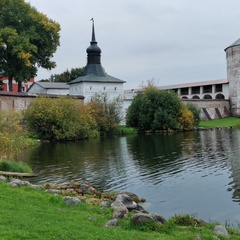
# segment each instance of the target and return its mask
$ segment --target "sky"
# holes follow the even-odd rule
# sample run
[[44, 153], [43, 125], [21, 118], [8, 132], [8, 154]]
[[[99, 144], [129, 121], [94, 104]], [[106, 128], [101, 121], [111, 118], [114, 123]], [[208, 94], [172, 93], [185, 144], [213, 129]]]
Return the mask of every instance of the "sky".
[[86, 66], [87, 60], [86, 48], [90, 45], [92, 26], [90, 19], [94, 18], [96, 40], [102, 51], [101, 62], [107, 74], [126, 81], [123, 89], [131, 89], [146, 85], [148, 80], [154, 81], [159, 86], [222, 79], [227, 78], [226, 67], [226, 59], [224, 49], [240, 38], [240, 0], [234, 0], [113, 0], [26, 0], [34, 7], [61, 25], [60, 38], [60, 44], [53, 58], [58, 66], [52, 70], [39, 69], [36, 80], [47, 79], [52, 74], [59, 74], [68, 69]]

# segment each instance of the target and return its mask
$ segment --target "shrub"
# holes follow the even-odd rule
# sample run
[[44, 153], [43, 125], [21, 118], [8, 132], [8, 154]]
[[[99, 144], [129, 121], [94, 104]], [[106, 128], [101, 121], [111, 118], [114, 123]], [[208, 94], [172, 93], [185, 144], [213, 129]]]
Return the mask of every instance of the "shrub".
[[75, 99], [70, 99], [65, 97], [61, 97], [52, 99], [48, 97], [37, 97], [29, 106], [25, 113], [26, 122], [29, 129], [37, 134], [39, 138], [51, 140], [66, 140], [83, 139], [95, 134], [94, 129], [96, 123], [87, 109], [84, 110], [84, 108], [78, 105]]
[[159, 90], [155, 87], [150, 86], [146, 88], [143, 92], [138, 93], [136, 97], [133, 99], [132, 103], [127, 110], [126, 121], [127, 126], [137, 128], [139, 132], [145, 132], [150, 131], [154, 132], [163, 130], [167, 130], [190, 129], [192, 126], [192, 114], [188, 111], [179, 98], [174, 92], [169, 91]]
[[195, 226], [196, 224], [196, 220], [191, 216], [187, 214], [183, 215], [175, 215], [173, 218], [174, 222], [179, 225], [182, 226]]

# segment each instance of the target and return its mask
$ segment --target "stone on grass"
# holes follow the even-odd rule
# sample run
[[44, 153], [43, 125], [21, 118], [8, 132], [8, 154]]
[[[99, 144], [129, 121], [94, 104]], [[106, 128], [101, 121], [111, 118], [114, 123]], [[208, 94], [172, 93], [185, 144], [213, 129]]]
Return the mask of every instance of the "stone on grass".
[[3, 176], [0, 176], [0, 182], [7, 182], [7, 178]]
[[77, 197], [72, 197], [66, 196], [64, 199], [67, 206], [71, 206], [76, 205], [81, 202], [81, 201], [82, 200]]
[[214, 227], [213, 230], [214, 233], [220, 236], [225, 236], [223, 237], [229, 238], [229, 235], [227, 230], [224, 226], [220, 225], [218, 225]]
[[109, 221], [104, 225], [107, 227], [113, 227], [118, 226], [118, 219], [113, 219]]
[[22, 181], [18, 179], [13, 179], [10, 181], [10, 185], [13, 187], [27, 186], [31, 186], [30, 182], [26, 181]]
[[48, 193], [55, 194], [59, 194], [62, 192], [60, 190], [56, 189], [47, 189], [46, 192]]
[[101, 207], [109, 208], [111, 205], [112, 204], [108, 201], [102, 201], [100, 204]]
[[155, 221], [150, 214], [140, 213], [136, 213], [136, 215], [135, 213], [131, 219], [132, 223], [134, 223], [136, 225], [140, 225], [151, 222], [155, 222]]
[[125, 206], [120, 207], [114, 208], [113, 217], [114, 218], [121, 219], [125, 217], [127, 216], [125, 215], [127, 215], [129, 211], [128, 210]]
[[150, 215], [154, 220], [155, 221], [162, 224], [166, 222], [168, 221], [163, 217], [162, 216], [157, 214], [153, 214], [151, 213]]

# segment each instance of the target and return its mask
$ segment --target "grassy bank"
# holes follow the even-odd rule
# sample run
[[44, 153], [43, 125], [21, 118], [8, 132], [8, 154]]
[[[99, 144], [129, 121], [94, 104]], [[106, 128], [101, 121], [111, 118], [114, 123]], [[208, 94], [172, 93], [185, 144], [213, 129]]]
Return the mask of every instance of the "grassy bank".
[[[156, 239], [169, 240], [193, 240], [197, 235], [204, 239], [212, 239], [213, 234], [211, 230], [212, 226], [211, 224], [202, 227], [190, 226], [180, 226], [172, 219], [162, 226], [157, 228], [153, 231], [147, 226], [141, 228], [131, 225], [128, 219], [122, 220], [118, 227], [104, 227], [105, 223], [112, 218], [112, 209], [101, 208], [98, 206], [91, 205], [86, 203], [82, 203], [76, 206], [66, 206], [62, 197], [48, 194], [42, 190], [38, 190], [27, 187], [13, 188], [5, 183], [0, 183], [0, 189], [1, 193], [0, 202], [1, 207], [0, 212], [1, 216], [0, 221], [0, 239], [4, 240], [21, 239], [48, 239], [70, 239], [72, 240], [77, 239], [94, 240], [92, 239], [104, 240], [108, 239], [115, 240], [152, 240]], [[240, 239], [240, 235], [232, 232], [232, 239]]]
[[240, 125], [240, 118], [234, 117], [230, 117], [228, 118], [216, 119], [208, 121], [201, 121], [199, 125], [199, 127], [209, 128], [226, 127], [235, 127]]

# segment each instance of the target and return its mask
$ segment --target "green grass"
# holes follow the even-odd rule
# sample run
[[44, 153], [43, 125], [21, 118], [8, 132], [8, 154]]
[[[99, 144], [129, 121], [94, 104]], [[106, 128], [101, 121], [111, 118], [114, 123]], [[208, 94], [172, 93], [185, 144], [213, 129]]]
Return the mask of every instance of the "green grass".
[[212, 120], [208, 121], [201, 121], [199, 125], [199, 127], [209, 128], [224, 127], [235, 127], [240, 125], [240, 118], [234, 117], [228, 117], [230, 118], [225, 118]]
[[18, 172], [21, 173], [32, 173], [32, 168], [27, 164], [23, 162], [17, 161], [4, 160], [0, 160], [0, 171]]
[[[170, 219], [167, 223], [162, 226], [142, 226], [140, 227], [132, 225], [129, 219], [121, 220], [118, 227], [104, 227], [105, 223], [112, 218], [112, 209], [103, 208], [85, 203], [82, 203], [76, 206], [66, 206], [62, 197], [49, 194], [41, 190], [33, 189], [29, 187], [13, 188], [6, 183], [0, 183], [0, 190], [1, 194], [0, 201], [0, 240], [22, 239], [47, 240], [55, 239], [59, 240], [64, 239], [104, 240], [108, 239], [115, 240], [168, 240], [192, 240], [197, 235], [201, 236], [201, 239], [212, 239], [213, 234], [211, 230], [212, 224], [203, 227], [189, 226], [180, 226], [175, 223], [174, 218]], [[240, 239], [239, 233], [233, 232], [230, 239]]]
[[122, 125], [118, 127], [118, 131], [119, 135], [128, 135], [137, 134], [137, 130], [135, 128], [127, 127]]

